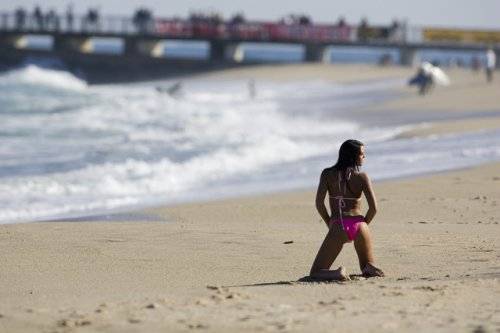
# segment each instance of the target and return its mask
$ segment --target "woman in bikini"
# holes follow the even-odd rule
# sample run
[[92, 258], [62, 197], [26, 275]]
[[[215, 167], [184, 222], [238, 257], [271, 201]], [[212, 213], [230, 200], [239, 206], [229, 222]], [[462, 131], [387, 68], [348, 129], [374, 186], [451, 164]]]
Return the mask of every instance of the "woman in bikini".
[[[375, 197], [369, 177], [364, 173], [359, 171], [359, 167], [363, 164], [365, 156], [363, 143], [356, 140], [347, 140], [340, 146], [338, 161], [334, 166], [322, 171], [316, 197], [316, 208], [329, 229], [315, 259], [310, 272], [311, 278], [330, 280], [348, 280], [349, 276], [342, 266], [335, 270], [329, 270], [345, 243], [354, 241], [354, 246], [358, 256], [361, 271], [364, 277], [384, 276], [383, 272], [375, 266], [369, 225], [376, 213], [377, 206]], [[361, 213], [360, 201], [363, 193], [368, 201], [368, 211], [364, 217]], [[331, 214], [330, 216], [325, 205], [325, 196], [329, 193], [329, 202]]]

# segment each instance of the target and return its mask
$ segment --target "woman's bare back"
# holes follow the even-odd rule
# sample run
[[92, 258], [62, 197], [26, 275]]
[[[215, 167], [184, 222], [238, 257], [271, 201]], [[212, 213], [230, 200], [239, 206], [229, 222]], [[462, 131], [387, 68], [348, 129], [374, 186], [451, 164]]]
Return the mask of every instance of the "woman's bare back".
[[361, 198], [363, 191], [363, 186], [364, 182], [362, 177], [359, 172], [353, 172], [347, 176], [332, 168], [326, 170], [327, 174], [326, 177], [329, 196], [330, 209], [332, 213], [332, 217], [338, 217], [339, 213], [338, 204], [338, 200], [342, 198], [345, 206], [342, 209], [342, 215], [354, 216], [361, 215]]

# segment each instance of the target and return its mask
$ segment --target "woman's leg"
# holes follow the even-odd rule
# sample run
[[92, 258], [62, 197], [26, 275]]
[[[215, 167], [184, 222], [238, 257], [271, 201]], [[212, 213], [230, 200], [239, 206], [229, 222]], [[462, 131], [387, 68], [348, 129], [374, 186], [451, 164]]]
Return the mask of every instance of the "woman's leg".
[[374, 259], [371, 235], [368, 225], [364, 221], [360, 225], [358, 234], [354, 241], [354, 245], [358, 256], [360, 268], [363, 274], [367, 276], [384, 276], [383, 271], [377, 268], [374, 264], [375, 260]]
[[343, 267], [340, 267], [336, 270], [329, 270], [334, 261], [342, 250], [343, 245], [347, 240], [347, 236], [339, 224], [334, 223], [329, 231], [324, 240], [318, 252], [310, 271], [310, 276], [315, 278], [324, 279], [347, 280], [348, 276]]

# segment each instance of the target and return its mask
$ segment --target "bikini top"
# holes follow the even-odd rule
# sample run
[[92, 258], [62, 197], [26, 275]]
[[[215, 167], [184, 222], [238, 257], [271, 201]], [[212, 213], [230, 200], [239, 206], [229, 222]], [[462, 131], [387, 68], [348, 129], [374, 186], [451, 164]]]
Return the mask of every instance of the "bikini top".
[[343, 190], [342, 192], [342, 188], [341, 183], [342, 179], [342, 175], [340, 171], [338, 173], [338, 185], [339, 191], [341, 194], [339, 195], [334, 196], [329, 194], [329, 198], [337, 200], [338, 206], [339, 218], [342, 225], [343, 227], [343, 217], [342, 208], [345, 208], [346, 205], [345, 200], [353, 200], [357, 201], [361, 200], [361, 197], [357, 198], [353, 198], [345, 197], [342, 194], [343, 193], [345, 194], [347, 191], [347, 183], [351, 177], [352, 172], [350, 170], [347, 174], [344, 185]]

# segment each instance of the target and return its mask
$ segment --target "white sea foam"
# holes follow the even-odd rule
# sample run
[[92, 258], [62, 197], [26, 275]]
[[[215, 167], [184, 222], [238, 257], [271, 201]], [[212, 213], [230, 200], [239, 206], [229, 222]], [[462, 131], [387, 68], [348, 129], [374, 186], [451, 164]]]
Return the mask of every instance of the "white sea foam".
[[[496, 132], [438, 139], [394, 140], [405, 126], [367, 127], [346, 117], [349, 109], [368, 104], [370, 99], [383, 97], [389, 87], [399, 84], [397, 80], [345, 85], [319, 81], [288, 83], [257, 82], [257, 97], [253, 99], [248, 95], [247, 81], [184, 81], [182, 97], [174, 98], [156, 91], [155, 85], [170, 85], [175, 82], [82, 87], [77, 78], [32, 67], [0, 76], [0, 86], [13, 92], [0, 96], [2, 123], [0, 131], [0, 222], [27, 221], [52, 217], [92, 214], [121, 208], [155, 203], [205, 199], [224, 196], [301, 187], [314, 185], [320, 169], [333, 163], [340, 143], [348, 138], [359, 138], [366, 143], [369, 156], [367, 168], [378, 179], [458, 167], [500, 158], [497, 144], [491, 144], [500, 134]], [[49, 76], [58, 81], [57, 85], [68, 87], [75, 83], [74, 90], [59, 89], [47, 91]], [[429, 145], [436, 145], [430, 152]]]
[[84, 89], [88, 86], [85, 81], [66, 71], [52, 69], [42, 68], [32, 64], [30, 64], [21, 68], [12, 70], [0, 75], [0, 84], [19, 84], [40, 85], [58, 88], [58, 89], [73, 90], [80, 90]]

